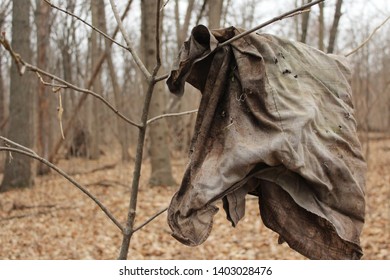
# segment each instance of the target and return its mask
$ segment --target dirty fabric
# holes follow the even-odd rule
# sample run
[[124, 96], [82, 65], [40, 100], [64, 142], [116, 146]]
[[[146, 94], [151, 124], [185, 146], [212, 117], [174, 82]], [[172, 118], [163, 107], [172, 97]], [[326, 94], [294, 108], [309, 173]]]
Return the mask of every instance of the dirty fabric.
[[200, 24], [192, 30], [192, 34], [182, 47], [177, 64], [173, 69], [167, 81], [170, 91], [178, 96], [183, 94], [186, 81], [201, 91], [202, 96], [190, 150], [190, 159], [179, 190], [173, 197], [168, 210], [168, 222], [176, 239], [189, 246], [195, 246], [204, 242], [210, 234], [214, 216], [219, 209], [214, 204], [221, 199], [229, 221], [235, 226], [245, 214], [245, 196], [250, 195], [258, 196], [261, 218], [266, 226], [278, 233], [280, 242], [287, 242], [291, 248], [311, 259], [359, 259], [362, 255], [359, 239], [364, 221], [365, 201], [364, 197], [365, 171], [366, 166], [362, 156], [356, 130], [349, 79], [350, 71], [341, 57], [326, 54], [306, 45], [266, 34], [250, 34], [224, 47], [216, 47], [221, 43], [244, 31], [233, 27], [211, 31]]

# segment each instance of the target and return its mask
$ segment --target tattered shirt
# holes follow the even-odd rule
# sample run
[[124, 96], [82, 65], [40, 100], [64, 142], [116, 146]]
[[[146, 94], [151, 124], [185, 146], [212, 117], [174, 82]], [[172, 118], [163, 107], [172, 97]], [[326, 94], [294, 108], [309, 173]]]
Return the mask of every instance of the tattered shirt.
[[317, 259], [359, 259], [363, 255], [359, 240], [364, 221], [365, 203], [365, 164], [357, 134], [357, 125], [354, 118], [350, 82], [350, 71], [343, 57], [326, 54], [307, 45], [267, 34], [251, 34], [222, 47], [217, 45], [244, 31], [234, 27], [211, 31], [204, 26], [200, 25], [193, 29], [190, 37], [183, 45], [176, 65], [173, 69], [167, 82], [170, 91], [178, 96], [183, 94], [186, 81], [201, 91], [202, 96], [190, 150], [190, 159], [179, 190], [174, 196], [168, 209], [168, 222], [176, 239], [189, 246], [195, 246], [204, 242], [210, 234], [214, 216], [218, 209], [214, 204], [221, 199], [229, 221], [235, 226], [245, 214], [245, 198], [248, 194], [258, 196], [261, 220], [266, 226], [279, 234], [280, 240], [287, 242], [290, 247], [308, 258]]

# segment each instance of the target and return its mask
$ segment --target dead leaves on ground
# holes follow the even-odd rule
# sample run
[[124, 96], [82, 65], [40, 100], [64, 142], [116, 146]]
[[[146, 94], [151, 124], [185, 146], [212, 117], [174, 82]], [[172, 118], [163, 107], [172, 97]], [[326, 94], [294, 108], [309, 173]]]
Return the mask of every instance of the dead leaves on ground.
[[[93, 202], [68, 182], [56, 174], [38, 177], [35, 188], [14, 191], [0, 194], [0, 259], [117, 259], [121, 242], [121, 234], [118, 229]], [[285, 244], [277, 245], [277, 235], [265, 227], [260, 219], [257, 201], [253, 199], [248, 199], [245, 218], [234, 229], [226, 219], [221, 204], [217, 204], [220, 209], [215, 218], [212, 233], [204, 244], [197, 247], [186, 247], [171, 237], [165, 213], [133, 235], [129, 255], [129, 259], [304, 259], [304, 257], [293, 251]], [[361, 239], [364, 252], [363, 259], [390, 259], [390, 139], [372, 141], [367, 184], [367, 209], [366, 222]], [[60, 167], [73, 174], [76, 180], [85, 186], [104, 203], [123, 224], [126, 218], [132, 172], [132, 164], [123, 164], [118, 161], [118, 155], [112, 154], [97, 161], [86, 161], [79, 158], [61, 162]], [[140, 225], [157, 212], [167, 207], [177, 187], [156, 187], [150, 188], [147, 184], [149, 173], [149, 163], [145, 160], [140, 188], [136, 221], [136, 225]], [[173, 165], [175, 179], [179, 183], [184, 170], [185, 159], [176, 158]], [[111, 168], [99, 168], [107, 165]]]

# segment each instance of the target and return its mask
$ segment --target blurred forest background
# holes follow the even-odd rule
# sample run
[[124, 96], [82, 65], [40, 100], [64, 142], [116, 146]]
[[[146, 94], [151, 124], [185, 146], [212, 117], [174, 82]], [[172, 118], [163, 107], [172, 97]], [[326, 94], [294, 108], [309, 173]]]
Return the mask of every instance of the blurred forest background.
[[[98, 99], [71, 88], [58, 88], [44, 85], [53, 81], [28, 71], [23, 76], [19, 75], [10, 55], [4, 48], [0, 48], [0, 136], [4, 136], [36, 151], [39, 155], [64, 168], [69, 173], [76, 174], [103, 172], [100, 179], [79, 179], [87, 185], [99, 181], [99, 185], [121, 185], [129, 188], [137, 141], [137, 128], [123, 121]], [[118, 29], [108, 0], [50, 0], [0, 0], [0, 30], [25, 61], [61, 78], [79, 88], [91, 90], [104, 98], [130, 120], [139, 123], [147, 86], [145, 79], [128, 50], [105, 38], [83, 22], [88, 22], [122, 44], [127, 45]], [[356, 50], [348, 56], [353, 74], [352, 78], [353, 98], [360, 137], [368, 164], [383, 164], [380, 168], [380, 192], [383, 213], [378, 219], [382, 219], [388, 234], [389, 228], [389, 187], [388, 160], [378, 160], [377, 156], [390, 158], [390, 78], [388, 67], [390, 60], [390, 23], [384, 24], [375, 34], [371, 33], [390, 16], [390, 1], [358, 0], [328, 0], [321, 4], [313, 7], [310, 12], [279, 21], [260, 31], [275, 34], [306, 43], [325, 52], [345, 55]], [[163, 3], [161, 22], [160, 45], [162, 64], [159, 75], [168, 73], [178, 53], [180, 47], [195, 25], [203, 24], [212, 28], [235, 26], [247, 29], [312, 0], [170, 0]], [[146, 141], [144, 157], [145, 167], [141, 186], [178, 186], [184, 167], [196, 114], [188, 114], [183, 116], [160, 119], [149, 126]], [[155, 61], [155, 0], [127, 0], [116, 1], [125, 27], [136, 50], [148, 70], [152, 71]], [[47, 166], [18, 155], [2, 152], [0, 156], [0, 191], [25, 186], [46, 186], [53, 176]], [[184, 96], [179, 99], [169, 94], [164, 81], [156, 84], [151, 104], [149, 118], [168, 113], [175, 113], [197, 109], [201, 95], [187, 84]], [[2, 198], [0, 210], [7, 214], [20, 209], [13, 200], [24, 196], [20, 194]], [[389, 258], [388, 242], [384, 242], [371, 257]], [[68, 258], [106, 258], [112, 255], [69, 255]], [[122, 173], [115, 181], [108, 182], [109, 171]], [[355, 49], [369, 37], [369, 41], [361, 49]], [[4, 254], [5, 246], [0, 252], [0, 258], [12, 257]], [[65, 10], [79, 18], [67, 14], [59, 9]], [[160, 206], [169, 204], [167, 199]], [[49, 2], [58, 7], [50, 7]], [[154, 190], [149, 193], [163, 192]]]

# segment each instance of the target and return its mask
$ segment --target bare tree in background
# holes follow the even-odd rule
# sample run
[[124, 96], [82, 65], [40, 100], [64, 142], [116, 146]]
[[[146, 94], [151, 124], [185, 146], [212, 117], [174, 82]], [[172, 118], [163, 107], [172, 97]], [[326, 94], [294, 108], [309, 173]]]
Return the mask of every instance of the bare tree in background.
[[[150, 125], [149, 130], [150, 142], [149, 151], [151, 163], [151, 175], [149, 181], [151, 185], [172, 185], [176, 183], [173, 178], [170, 157], [170, 151], [167, 139], [168, 128], [165, 119], [160, 122], [156, 123]], [[142, 20], [141, 32], [142, 36], [141, 41], [141, 46], [144, 64], [149, 71], [152, 71], [155, 64], [155, 59], [157, 51], [155, 41], [156, 19], [156, 0], [141, 0]], [[155, 86], [153, 95], [150, 106], [150, 117], [154, 117], [162, 114], [165, 107], [164, 88], [164, 84], [158, 82]], [[143, 88], [147, 88], [146, 83]]]
[[189, 0], [185, 16], [184, 22], [181, 26], [179, 16], [179, 0], [175, 0], [175, 21], [177, 37], [177, 43], [178, 49], [179, 49], [186, 38], [189, 28], [190, 22], [195, 0]]
[[[33, 73], [26, 72], [23, 77], [18, 73], [24, 69], [19, 69], [17, 65], [13, 63], [11, 69], [11, 78], [10, 113], [8, 137], [24, 146], [33, 148], [34, 144], [34, 125], [35, 91], [34, 84], [35, 78]], [[30, 1], [25, 1], [13, 0], [12, 19], [12, 43], [16, 52], [21, 53], [27, 57], [32, 57], [32, 52], [30, 44], [31, 25], [29, 20], [31, 5]], [[6, 191], [12, 188], [29, 187], [33, 185], [35, 174], [33, 160], [16, 154], [13, 155], [7, 154], [7, 162], [4, 172], [4, 176], [0, 190]]]
[[[43, 83], [38, 83], [37, 87], [38, 99], [38, 116], [37, 123], [38, 121], [37, 138], [37, 150], [44, 158], [48, 158], [51, 147], [51, 138], [52, 134], [50, 125], [52, 118], [49, 114], [50, 101], [52, 100], [52, 95], [50, 96], [49, 90]], [[50, 18], [50, 6], [40, 0], [36, 0], [36, 5], [35, 20], [37, 35], [37, 66], [42, 69], [48, 69], [48, 52], [51, 27]], [[39, 162], [37, 170], [38, 174], [45, 174], [50, 170], [48, 166]]]
[[[310, 13], [305, 13], [302, 15], [301, 30], [301, 36], [300, 40], [302, 43], [306, 43], [307, 35], [309, 24], [309, 19]], [[307, 0], [306, 3], [303, 1], [302, 5], [308, 3], [312, 2], [312, 0]]]
[[[5, 117], [6, 119], [5, 110], [5, 89], [3, 80], [2, 65], [2, 61], [0, 57], [0, 134], [2, 134], [3, 128], [5, 125]], [[1, 24], [0, 27], [1, 29]]]
[[327, 51], [329, 53], [333, 53], [334, 51], [335, 44], [336, 40], [340, 18], [342, 16], [341, 9], [343, 1], [341, 0], [337, 0], [333, 21], [329, 36], [329, 41]]
[[209, 20], [209, 28], [211, 29], [215, 29], [220, 28], [221, 22], [222, 13], [223, 5], [223, 0], [211, 0], [213, 1], [208, 1], [209, 9], [209, 14], [208, 12]]
[[[0, 133], [3, 133], [7, 121], [6, 118], [6, 113], [5, 94], [5, 89], [3, 71], [3, 64], [4, 62], [1, 55], [0, 56]], [[4, 1], [0, 6], [0, 30], [2, 30], [3, 26], [4, 26], [7, 9], [11, 2], [10, 1], [8, 2]]]
[[[87, 100], [87, 132], [88, 130], [87, 145], [88, 152], [87, 154], [90, 159], [98, 159], [100, 155], [100, 150], [99, 148], [102, 136], [101, 118], [102, 114], [102, 106], [100, 102], [96, 99]], [[91, 34], [91, 52], [91, 69], [95, 69], [98, 62], [99, 58], [103, 51], [102, 48], [102, 38], [97, 33], [92, 31]], [[97, 27], [97, 28], [101, 29], [103, 25], [102, 21], [104, 10], [104, 4], [103, 0], [91, 0], [92, 25]], [[101, 72], [99, 71], [96, 77], [93, 82], [92, 89], [96, 92], [102, 94], [103, 88], [101, 78]]]
[[318, 26], [318, 49], [324, 51], [325, 47], [324, 46], [324, 6], [325, 4], [323, 2], [318, 5], [319, 7]]

